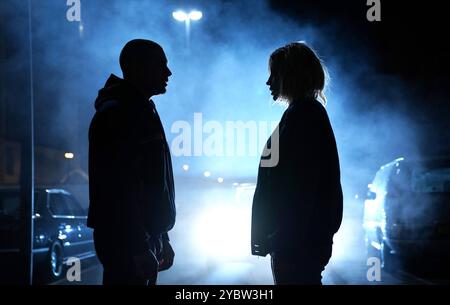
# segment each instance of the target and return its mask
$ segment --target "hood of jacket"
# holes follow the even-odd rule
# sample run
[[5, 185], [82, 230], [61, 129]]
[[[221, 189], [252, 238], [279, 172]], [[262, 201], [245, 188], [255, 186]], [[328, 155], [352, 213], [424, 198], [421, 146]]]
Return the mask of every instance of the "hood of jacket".
[[130, 103], [134, 101], [147, 101], [143, 95], [139, 93], [139, 92], [132, 84], [125, 80], [111, 73], [103, 88], [99, 90], [98, 95], [95, 101], [95, 109], [97, 110], [106, 102], [112, 100], [116, 100], [122, 103]]

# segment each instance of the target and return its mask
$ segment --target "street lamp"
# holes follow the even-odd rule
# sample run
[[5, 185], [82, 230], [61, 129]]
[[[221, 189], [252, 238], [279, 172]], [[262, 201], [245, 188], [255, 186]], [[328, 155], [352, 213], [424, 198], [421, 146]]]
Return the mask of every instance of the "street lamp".
[[203, 16], [202, 12], [200, 11], [191, 11], [188, 15], [189, 19], [195, 21], [196, 21], [200, 20]]
[[174, 19], [180, 22], [184, 22], [185, 23], [186, 33], [186, 44], [188, 49], [189, 49], [190, 34], [190, 25], [191, 21], [196, 21], [200, 20], [203, 16], [202, 12], [200, 11], [194, 10], [188, 13], [185, 12], [181, 10], [173, 11], [172, 15]]

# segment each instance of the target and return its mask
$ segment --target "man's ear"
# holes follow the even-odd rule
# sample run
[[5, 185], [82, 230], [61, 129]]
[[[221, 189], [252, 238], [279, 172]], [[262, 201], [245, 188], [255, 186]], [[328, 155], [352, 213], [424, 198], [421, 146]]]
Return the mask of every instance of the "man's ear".
[[128, 68], [127, 75], [129, 79], [133, 79], [135, 80], [141, 77], [141, 66], [134, 62], [132, 64], [131, 62]]

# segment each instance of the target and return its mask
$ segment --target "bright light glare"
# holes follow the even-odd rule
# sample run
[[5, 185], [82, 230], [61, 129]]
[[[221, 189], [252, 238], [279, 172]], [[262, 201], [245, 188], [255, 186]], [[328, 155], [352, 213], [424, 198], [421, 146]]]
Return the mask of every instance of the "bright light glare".
[[68, 152], [64, 154], [64, 157], [67, 159], [73, 159], [74, 158], [74, 154], [69, 152]]
[[221, 177], [220, 177], [216, 180], [220, 183], [223, 183], [224, 181], [225, 180]]
[[200, 20], [203, 16], [202, 12], [200, 11], [192, 11], [188, 14], [185, 12], [181, 10], [180, 10], [173, 12], [172, 15], [175, 20], [182, 22], [184, 22], [188, 20], [196, 21]]
[[201, 11], [191, 11], [188, 16], [190, 20], [197, 21], [201, 19], [202, 17], [203, 16]]
[[189, 17], [185, 12], [181, 11], [176, 11], [172, 13], [173, 18], [178, 21], [182, 22], [187, 20]]
[[189, 165], [185, 164], [184, 166], [183, 164], [183, 169], [184, 171], [188, 171], [189, 169]]
[[249, 255], [250, 235], [250, 209], [245, 209], [242, 207], [219, 206], [221, 207], [212, 207], [205, 209], [201, 215], [196, 219], [194, 228], [193, 237], [194, 246], [197, 250], [198, 254], [217, 260], [222, 261], [229, 259], [242, 259]]
[[210, 177], [211, 176], [211, 172], [207, 171], [205, 171], [204, 174], [205, 177]]

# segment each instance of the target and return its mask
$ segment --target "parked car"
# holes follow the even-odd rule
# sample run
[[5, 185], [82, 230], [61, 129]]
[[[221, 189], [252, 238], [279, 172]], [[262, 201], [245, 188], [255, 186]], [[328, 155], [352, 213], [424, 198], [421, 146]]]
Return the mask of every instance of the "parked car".
[[[54, 280], [61, 278], [64, 272], [65, 263], [69, 257], [75, 257], [81, 260], [95, 256], [92, 230], [86, 226], [87, 214], [73, 195], [63, 189], [45, 188], [36, 188], [34, 194], [35, 198], [34, 229], [33, 252], [35, 272], [39, 279]], [[0, 193], [0, 220], [1, 252], [19, 252], [20, 216], [20, 193], [18, 188], [1, 188]]]
[[439, 263], [450, 257], [450, 158], [428, 159], [412, 161], [401, 158], [382, 166], [376, 174], [374, 180], [369, 186], [364, 208], [364, 220], [363, 224], [365, 231], [367, 251], [369, 256], [378, 255], [384, 268], [392, 268], [397, 262], [402, 264], [414, 261], [434, 261]]

